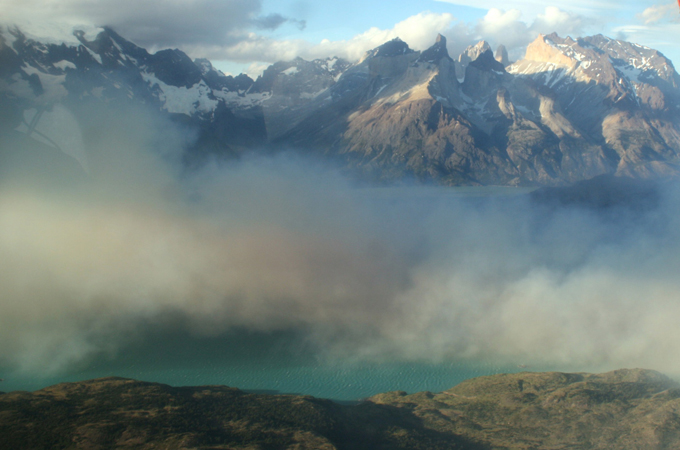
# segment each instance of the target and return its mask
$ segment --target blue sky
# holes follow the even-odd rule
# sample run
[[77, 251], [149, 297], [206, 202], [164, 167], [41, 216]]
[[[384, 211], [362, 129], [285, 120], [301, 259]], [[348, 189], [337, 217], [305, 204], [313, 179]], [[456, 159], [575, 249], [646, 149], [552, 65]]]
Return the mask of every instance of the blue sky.
[[[399, 36], [416, 49], [422, 49], [440, 32], [449, 38], [449, 50], [454, 53], [480, 39], [487, 39], [493, 46], [503, 43], [511, 49], [511, 57], [520, 58], [527, 43], [534, 39], [538, 33], [557, 31], [560, 35], [570, 34], [574, 37], [601, 33], [614, 38], [629, 40], [658, 49], [674, 61], [680, 63], [680, 11], [675, 2], [650, 0], [634, 1], [588, 0], [564, 0], [548, 2], [525, 0], [496, 1], [492, 0], [393, 0], [389, 2], [370, 0], [348, 0], [344, 2], [292, 0], [263, 0], [262, 15], [277, 14], [306, 21], [304, 30], [289, 22], [274, 30], [262, 30], [257, 35], [278, 42], [307, 42], [309, 47], [318, 46], [325, 39], [337, 43], [345, 42], [345, 47], [360, 46], [358, 37], [364, 36], [364, 41], [373, 41], [365, 35], [373, 28], [386, 32], [396, 29], [398, 24], [420, 15], [420, 20], [412, 20], [414, 27], [419, 23], [430, 28], [430, 37]], [[240, 61], [237, 57], [228, 62], [217, 59], [217, 65], [229, 72], [248, 71], [255, 74], [270, 62], [271, 57], [264, 57], [262, 61]], [[308, 58], [325, 56], [322, 50], [299, 49], [300, 56]], [[435, 17], [446, 18], [437, 22]], [[383, 33], [390, 36], [395, 33]]]
[[417, 1], [409, 0], [393, 0], [389, 2], [384, 2], [360, 0], [347, 0], [343, 2], [325, 1], [275, 0], [264, 0], [263, 5], [264, 14], [277, 13], [306, 20], [307, 26], [305, 30], [301, 31], [289, 26], [280, 33], [289, 37], [302, 37], [314, 41], [320, 41], [324, 39], [337, 40], [348, 39], [373, 27], [384, 29], [392, 28], [396, 23], [424, 11], [429, 11], [435, 13], [450, 13], [455, 12], [456, 17], [469, 21], [473, 21], [483, 17], [485, 10], [463, 6], [457, 6], [444, 2], [432, 0]]
[[366, 51], [398, 36], [415, 49], [422, 50], [433, 43], [438, 32], [448, 38], [449, 52], [455, 57], [467, 46], [485, 38], [493, 47], [502, 43], [509, 49], [511, 59], [521, 59], [526, 45], [542, 33], [554, 32], [575, 37], [601, 33], [613, 38], [624, 39], [658, 49], [680, 65], [680, 11], [675, 0], [614, 1], [610, 0], [555, 0], [546, 2], [531, 0], [401, 0], [347, 0], [343, 2], [327, 0], [0, 0], [0, 21], [31, 24], [35, 34], [50, 29], [46, 24], [60, 21], [73, 26], [90, 25], [109, 25], [130, 40], [153, 51], [164, 48], [180, 48], [193, 57], [207, 57], [220, 69], [233, 74], [246, 72], [255, 77], [268, 65], [278, 60], [292, 59], [298, 56], [308, 59], [335, 56], [356, 60]]

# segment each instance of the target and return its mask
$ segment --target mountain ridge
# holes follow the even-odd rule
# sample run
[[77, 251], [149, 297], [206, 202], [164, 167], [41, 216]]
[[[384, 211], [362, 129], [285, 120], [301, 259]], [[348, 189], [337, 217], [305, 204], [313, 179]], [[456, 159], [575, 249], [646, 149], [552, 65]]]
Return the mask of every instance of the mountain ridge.
[[311, 396], [255, 394], [224, 386], [175, 387], [115, 377], [55, 385], [32, 393], [19, 391], [0, 394], [0, 443], [4, 448], [33, 449], [62, 447], [75, 448], [196, 448], [408, 449], [576, 448], [587, 449], [676, 449], [680, 442], [677, 410], [680, 405], [680, 386], [658, 372], [639, 369], [623, 369], [602, 374], [548, 372], [542, 373], [525, 372], [473, 378], [441, 393], [423, 392], [413, 394], [397, 391], [379, 394], [354, 405], [344, 405]]
[[382, 182], [397, 182], [405, 178], [443, 185], [563, 185], [605, 174], [645, 178], [675, 176], [680, 169], [680, 79], [671, 62], [656, 50], [599, 35], [575, 39], [541, 34], [528, 46], [525, 58], [510, 64], [502, 47], [494, 54], [485, 40], [471, 46], [455, 59], [448, 54], [446, 38], [438, 36], [431, 48], [416, 52], [398, 37], [368, 52], [357, 64], [334, 58], [306, 61], [300, 58], [270, 65], [256, 81], [243, 74], [236, 77], [220, 74], [207, 59], [192, 60], [177, 48], [150, 54], [106, 27], [89, 41], [84, 33], [75, 32], [79, 46], [44, 44], [25, 37], [18, 28], [3, 27], [0, 49], [2, 94], [14, 107], [7, 115], [25, 115], [28, 109], [62, 102], [78, 119], [83, 104], [95, 102], [109, 108], [119, 104], [145, 105], [197, 130], [197, 141], [186, 150], [188, 158], [211, 154], [234, 158], [246, 152], [285, 148], [334, 159], [350, 171]]

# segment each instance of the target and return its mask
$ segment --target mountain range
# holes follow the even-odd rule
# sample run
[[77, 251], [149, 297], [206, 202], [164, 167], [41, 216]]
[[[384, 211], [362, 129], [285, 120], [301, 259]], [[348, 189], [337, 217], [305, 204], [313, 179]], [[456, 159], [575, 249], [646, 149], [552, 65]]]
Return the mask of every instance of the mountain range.
[[[643, 178], [674, 176], [680, 168], [680, 79], [671, 62], [656, 50], [599, 35], [575, 39], [540, 34], [528, 47], [523, 59], [511, 63], [503, 46], [494, 52], [483, 40], [454, 59], [448, 53], [446, 39], [440, 34], [432, 46], [420, 53], [398, 38], [369, 51], [355, 64], [338, 58], [276, 62], [254, 81], [246, 75], [228, 76], [215, 69], [207, 59], [192, 60], [180, 50], [163, 50], [152, 54], [106, 27], [96, 33], [77, 31], [69, 42], [43, 42], [25, 35], [19, 27], [3, 26], [0, 41], [0, 110], [3, 133], [30, 135], [45, 145], [59, 148], [86, 166], [88, 142], [83, 123], [92, 123], [92, 111], [103, 105], [109, 110], [138, 105], [166, 116], [194, 133], [185, 160], [195, 164], [207, 156], [236, 157], [248, 152], [290, 150], [331, 159], [353, 173], [374, 180], [392, 182], [407, 179], [446, 185], [563, 185], [605, 174]], [[80, 125], [82, 142], [73, 142], [74, 129], [61, 125], [63, 135], [41, 131], [41, 120]]]

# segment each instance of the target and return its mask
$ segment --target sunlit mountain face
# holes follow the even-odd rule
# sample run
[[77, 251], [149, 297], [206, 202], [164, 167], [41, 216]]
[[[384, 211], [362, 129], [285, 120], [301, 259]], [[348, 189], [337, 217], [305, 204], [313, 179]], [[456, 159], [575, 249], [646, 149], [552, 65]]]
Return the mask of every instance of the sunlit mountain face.
[[[596, 33], [574, 34], [590, 27], [574, 12], [547, 10], [505, 42], [487, 24], [512, 12], [490, 9], [461, 29], [445, 13], [433, 9], [392, 28], [313, 46], [267, 35], [266, 47], [291, 50], [278, 60], [261, 59], [269, 64], [259, 74], [224, 74], [203, 41], [223, 29], [213, 22], [164, 48], [168, 33], [143, 35], [126, 14], [114, 15], [106, 26], [41, 26], [39, 22], [2, 24], [0, 44], [0, 369], [1, 390], [36, 389], [57, 382], [116, 375], [180, 385], [219, 384], [354, 400], [389, 390], [440, 391], [477, 375], [534, 370], [584, 371], [643, 366], [677, 376], [678, 248], [679, 78], [670, 59], [652, 47]], [[305, 30], [302, 17], [268, 12], [269, 4], [226, 2], [243, 23], [229, 19], [232, 30]], [[234, 32], [233, 42], [219, 42], [223, 58], [254, 42]], [[472, 23], [490, 35], [471, 43]], [[653, 5], [646, 9], [648, 25], [659, 22]], [[560, 32], [563, 24], [577, 24], [576, 31]]]
[[[469, 47], [454, 60], [447, 50], [447, 40], [441, 33], [426, 51], [415, 51], [397, 37], [370, 51], [355, 63], [336, 57], [307, 61], [300, 58], [274, 63], [255, 80], [243, 74], [235, 77], [218, 72], [207, 59], [192, 60], [180, 50], [162, 50], [152, 54], [109, 29], [76, 31], [68, 45], [36, 42], [16, 27], [5, 28], [6, 112], [9, 128], [63, 148], [85, 168], [86, 162], [81, 126], [93, 127], [112, 116], [142, 109], [153, 120], [167, 120], [188, 167], [205, 164], [208, 157], [236, 158], [248, 152], [273, 153], [288, 149], [334, 161], [357, 176], [392, 183], [406, 179], [442, 185], [495, 185], [518, 186], [563, 185], [605, 174], [640, 178], [661, 177], [675, 174], [680, 144], [676, 128], [680, 79], [669, 59], [654, 49], [599, 35], [574, 40], [553, 34], [538, 36], [527, 48], [524, 58], [511, 63], [502, 44], [494, 54], [486, 40]], [[43, 131], [62, 141], [50, 143]]]

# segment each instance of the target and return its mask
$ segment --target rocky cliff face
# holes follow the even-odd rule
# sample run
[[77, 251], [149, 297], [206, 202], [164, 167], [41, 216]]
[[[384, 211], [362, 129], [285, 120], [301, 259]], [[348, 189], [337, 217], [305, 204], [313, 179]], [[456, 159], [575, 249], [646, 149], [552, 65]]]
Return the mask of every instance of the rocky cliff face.
[[[419, 57], [392, 56], [400, 60], [372, 62], [372, 56], [346, 72], [333, 90], [341, 86], [343, 91], [319, 107], [313, 123], [302, 123], [282, 139], [295, 145], [347, 156], [348, 164], [387, 179], [396, 179], [406, 176], [447, 184], [522, 184], [561, 185], [607, 173], [644, 178], [676, 174], [679, 160], [678, 76], [670, 62], [654, 50], [598, 36], [577, 40], [542, 35], [529, 46], [524, 59], [506, 67], [496, 60], [485, 42], [468, 49], [458, 62], [466, 62], [464, 76], [457, 72], [453, 59], [441, 53], [441, 40]], [[364, 68], [370, 64], [393, 68], [388, 73]]]
[[[332, 89], [331, 101], [317, 107], [320, 112], [302, 123], [281, 139], [291, 145], [343, 156], [350, 166], [369, 173], [375, 177], [390, 180], [411, 176], [452, 184], [507, 182], [515, 175], [506, 173], [509, 163], [506, 156], [496, 148], [488, 148], [483, 141], [487, 139], [458, 106], [464, 104], [466, 96], [457, 78], [454, 62], [448, 55], [445, 39], [441, 36], [435, 44], [420, 55], [416, 52], [402, 51], [399, 55], [383, 57], [370, 55], [359, 64], [347, 70]], [[472, 70], [477, 83], [493, 84], [499, 75], [485, 66]]]
[[433, 46], [422, 52], [414, 51], [398, 38], [370, 51], [355, 65], [336, 58], [311, 61], [297, 60], [273, 64], [256, 80], [222, 75], [206, 60], [192, 61], [180, 50], [163, 50], [151, 55], [107, 28], [94, 35], [76, 32], [73, 42], [61, 45], [40, 43], [23, 35], [21, 30], [4, 27], [0, 44], [2, 114], [11, 120], [8, 130], [30, 131], [29, 116], [59, 104], [79, 119], [87, 115], [88, 105], [97, 104], [110, 108], [126, 104], [145, 105], [196, 131], [197, 141], [187, 150], [188, 156], [210, 154], [236, 155], [266, 146], [289, 148], [331, 157], [372, 179], [392, 181], [408, 178], [443, 184], [561, 185], [603, 174], [648, 178], [677, 174], [680, 161], [680, 79], [669, 60], [655, 50], [601, 36], [576, 39], [540, 35], [528, 48], [525, 58], [510, 65], [502, 47], [494, 55], [485, 41], [470, 47], [455, 60], [448, 54], [445, 37], [439, 36]]
[[478, 58], [482, 54], [486, 52], [492, 50], [487, 42], [482, 40], [476, 44], [468, 47], [458, 57], [458, 62], [460, 65], [461, 72], [465, 73], [464, 72], [466, 68], [470, 63]]
[[[525, 59], [510, 66], [507, 71], [538, 86], [545, 86], [564, 120], [585, 139], [589, 140], [602, 149], [601, 155], [614, 173], [642, 177], [677, 173], [677, 154], [680, 144], [678, 133], [678, 76], [669, 60], [655, 50], [601, 36], [589, 37], [577, 40], [560, 38], [554, 35], [541, 36], [529, 46]], [[548, 123], [555, 123], [552, 113], [546, 118]]]

